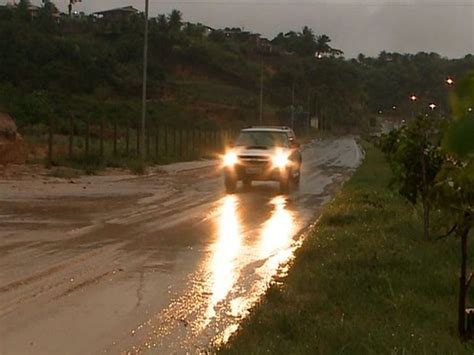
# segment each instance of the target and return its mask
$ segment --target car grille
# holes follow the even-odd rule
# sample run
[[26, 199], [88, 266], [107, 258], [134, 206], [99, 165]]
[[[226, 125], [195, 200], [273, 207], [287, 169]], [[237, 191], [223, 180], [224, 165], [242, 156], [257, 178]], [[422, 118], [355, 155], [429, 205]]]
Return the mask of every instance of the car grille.
[[241, 155], [238, 157], [240, 162], [244, 165], [261, 166], [265, 166], [269, 164], [270, 162], [270, 157], [266, 156]]

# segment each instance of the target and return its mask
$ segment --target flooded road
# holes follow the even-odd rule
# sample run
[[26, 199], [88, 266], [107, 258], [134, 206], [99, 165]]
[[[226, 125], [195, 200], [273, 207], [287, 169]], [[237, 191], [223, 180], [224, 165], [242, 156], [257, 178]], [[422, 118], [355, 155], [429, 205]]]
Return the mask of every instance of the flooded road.
[[71, 181], [52, 178], [11, 180], [0, 180], [0, 354], [99, 354], [144, 353], [148, 354], [197, 353], [226, 340], [237, 328], [240, 321], [262, 295], [275, 274], [285, 272], [284, 265], [301, 242], [305, 229], [316, 220], [321, 210], [361, 161], [361, 152], [352, 137], [333, 140], [315, 141], [304, 148], [301, 186], [288, 197], [278, 195], [278, 184], [254, 183], [250, 191], [239, 190], [236, 195], [226, 195], [216, 161], [174, 164], [145, 177], [121, 176], [85, 177]]

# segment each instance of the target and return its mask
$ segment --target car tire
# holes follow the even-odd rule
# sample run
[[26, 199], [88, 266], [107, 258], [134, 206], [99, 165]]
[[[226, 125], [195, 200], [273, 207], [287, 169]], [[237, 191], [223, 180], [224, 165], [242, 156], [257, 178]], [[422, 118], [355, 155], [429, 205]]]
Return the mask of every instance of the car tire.
[[226, 175], [224, 179], [225, 189], [226, 189], [226, 193], [230, 194], [234, 194], [236, 192], [237, 186], [237, 179], [234, 177]]

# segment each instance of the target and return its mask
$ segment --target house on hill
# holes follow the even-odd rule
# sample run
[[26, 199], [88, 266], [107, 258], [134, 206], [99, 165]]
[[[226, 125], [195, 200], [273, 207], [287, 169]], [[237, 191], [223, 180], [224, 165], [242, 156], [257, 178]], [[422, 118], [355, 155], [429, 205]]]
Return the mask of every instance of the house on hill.
[[139, 10], [138, 10], [132, 6], [128, 6], [124, 7], [116, 8], [113, 9], [96, 12], [91, 15], [93, 15], [98, 18], [108, 21], [118, 21], [127, 20], [134, 16], [136, 16], [139, 12]]
[[[28, 12], [29, 12], [32, 19], [34, 19], [38, 17], [42, 8], [38, 6], [31, 4], [29, 4], [28, 7]], [[61, 15], [60, 11], [55, 7], [57, 6], [52, 6], [51, 11], [51, 16], [56, 20], [54, 21], [58, 22], [61, 16]]]
[[29, 4], [28, 7], [28, 11], [30, 14], [31, 18], [36, 18], [38, 16], [40, 9], [41, 8], [37, 6], [32, 4]]

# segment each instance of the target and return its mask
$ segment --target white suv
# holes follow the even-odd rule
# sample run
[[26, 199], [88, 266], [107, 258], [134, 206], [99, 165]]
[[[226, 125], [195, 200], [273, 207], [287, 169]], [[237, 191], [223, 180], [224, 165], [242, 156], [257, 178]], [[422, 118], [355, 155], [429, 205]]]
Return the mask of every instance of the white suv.
[[280, 184], [280, 191], [285, 194], [289, 193], [290, 187], [299, 185], [302, 160], [300, 145], [296, 142], [294, 131], [287, 127], [254, 127], [243, 129], [231, 148], [229, 148], [223, 158], [223, 166], [225, 187], [228, 193], [235, 193], [238, 181], [242, 181], [245, 187], [250, 187], [253, 181], [278, 181]]

